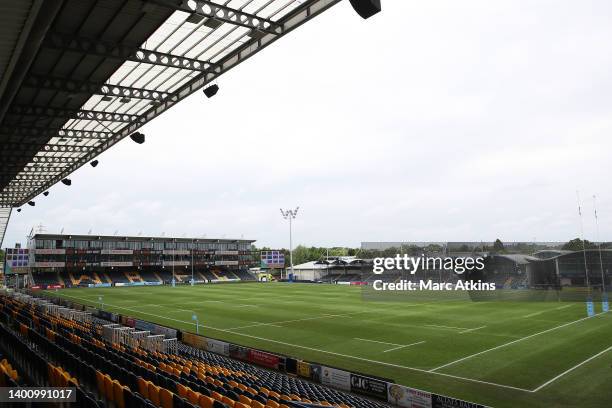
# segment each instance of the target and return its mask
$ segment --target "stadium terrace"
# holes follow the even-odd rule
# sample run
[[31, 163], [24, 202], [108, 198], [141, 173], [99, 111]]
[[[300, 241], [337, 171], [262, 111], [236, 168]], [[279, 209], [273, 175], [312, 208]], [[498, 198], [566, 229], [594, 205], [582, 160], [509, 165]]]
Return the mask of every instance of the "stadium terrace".
[[255, 280], [247, 271], [252, 262], [252, 240], [155, 237], [131, 237], [80, 235], [64, 235], [36, 234], [28, 241], [29, 261], [35, 285], [46, 286], [60, 285], [65, 287], [84, 286], [105, 286], [148, 285], [176, 283], [187, 283], [193, 279], [195, 283]]

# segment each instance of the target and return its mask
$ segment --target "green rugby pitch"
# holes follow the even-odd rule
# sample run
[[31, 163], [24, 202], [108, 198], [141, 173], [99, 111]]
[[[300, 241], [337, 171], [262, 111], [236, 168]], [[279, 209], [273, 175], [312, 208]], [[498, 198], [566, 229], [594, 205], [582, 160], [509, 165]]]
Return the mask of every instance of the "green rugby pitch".
[[243, 283], [176, 287], [164, 286], [65, 289], [46, 293], [79, 303], [99, 307], [99, 297], [103, 296], [103, 309], [195, 333], [194, 312], [199, 317], [200, 334], [331, 366], [387, 378], [411, 387], [497, 407], [612, 407], [612, 312], [587, 318], [585, 303], [549, 302], [473, 302], [462, 300], [431, 301], [427, 302], [389, 301], [380, 302], [363, 300], [360, 288], [355, 286], [275, 283]]

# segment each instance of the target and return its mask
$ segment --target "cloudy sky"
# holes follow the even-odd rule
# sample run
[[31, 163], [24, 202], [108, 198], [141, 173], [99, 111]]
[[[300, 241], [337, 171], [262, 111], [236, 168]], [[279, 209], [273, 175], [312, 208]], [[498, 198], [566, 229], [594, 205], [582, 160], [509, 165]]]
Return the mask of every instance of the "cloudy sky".
[[134, 235], [241, 237], [257, 239], [260, 246], [288, 247], [288, 227], [278, 209], [301, 206], [294, 228], [294, 244], [357, 246], [361, 241], [530, 240], [566, 240], [579, 235], [576, 190], [582, 194], [585, 236], [595, 240], [592, 194], [597, 194], [602, 239], [611, 240], [612, 204], [612, 43], [612, 3], [608, 0], [452, 0], [410, 1], [386, 0], [383, 12], [367, 21], [360, 20], [345, 0], [221, 78], [219, 94], [209, 101], [199, 91], [143, 128], [148, 142], [139, 146], [127, 139], [99, 157], [99, 167], [83, 167], [72, 176], [73, 186], [53, 186], [50, 196], [12, 216], [4, 246], [23, 240], [33, 225], [43, 224], [47, 232], [84, 233]]

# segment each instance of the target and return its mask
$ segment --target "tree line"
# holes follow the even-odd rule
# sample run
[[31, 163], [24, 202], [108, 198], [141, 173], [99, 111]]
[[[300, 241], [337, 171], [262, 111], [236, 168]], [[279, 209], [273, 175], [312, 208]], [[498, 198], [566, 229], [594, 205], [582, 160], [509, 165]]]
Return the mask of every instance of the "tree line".
[[[444, 253], [452, 255], [454, 253], [480, 253], [484, 252], [500, 254], [507, 254], [520, 253], [531, 254], [537, 251], [547, 249], [557, 249], [577, 251], [583, 250], [583, 241], [585, 249], [599, 249], [598, 244], [587, 240], [575, 238], [560, 246], [551, 248], [545, 245], [534, 243], [513, 243], [509, 246], [505, 245], [500, 239], [496, 239], [492, 245], [481, 244], [452, 246], [446, 249], [439, 244], [429, 244], [425, 246], [409, 245], [403, 245], [399, 247], [391, 247], [381, 250], [377, 250], [346, 247], [319, 247], [300, 245], [296, 246], [293, 251], [293, 265], [314, 261], [322, 261], [328, 257], [353, 256], [364, 259], [371, 259], [377, 257], [393, 257], [397, 254], [406, 254], [410, 256], [418, 256], [422, 254], [437, 254]], [[285, 264], [288, 268], [290, 262], [289, 249], [277, 249], [285, 255]], [[612, 242], [601, 243], [601, 249], [612, 249]], [[254, 246], [253, 250], [257, 252], [261, 251], [278, 250], [267, 247], [258, 248]]]

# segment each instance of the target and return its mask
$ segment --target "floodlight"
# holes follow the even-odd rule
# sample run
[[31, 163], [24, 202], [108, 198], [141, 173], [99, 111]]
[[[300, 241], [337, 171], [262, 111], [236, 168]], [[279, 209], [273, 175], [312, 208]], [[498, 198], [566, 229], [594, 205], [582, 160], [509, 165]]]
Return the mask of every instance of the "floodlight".
[[33, 206], [35, 206], [35, 202], [34, 201], [30, 201], [29, 200], [28, 205]]
[[354, 9], [362, 18], [366, 19], [376, 14], [381, 11], [381, 0], [349, 0]]
[[217, 94], [219, 87], [217, 84], [213, 84], [204, 89], [204, 91], [203, 91], [207, 98], [210, 98]]
[[18, 207], [17, 212], [21, 212], [21, 208], [19, 208]]
[[145, 141], [145, 135], [139, 132], [136, 132], [132, 134], [131, 133], [130, 137], [132, 140], [138, 144], [143, 144]]
[[49, 191], [45, 191], [43, 194], [44, 196], [48, 196], [49, 195]]
[[98, 164], [99, 163], [98, 160], [92, 160], [94, 161], [90, 162], [90, 164], [92, 167], [96, 167]]
[[66, 185], [69, 186], [71, 185], [71, 180], [68, 178], [64, 178], [66, 179], [62, 179], [61, 182]]

